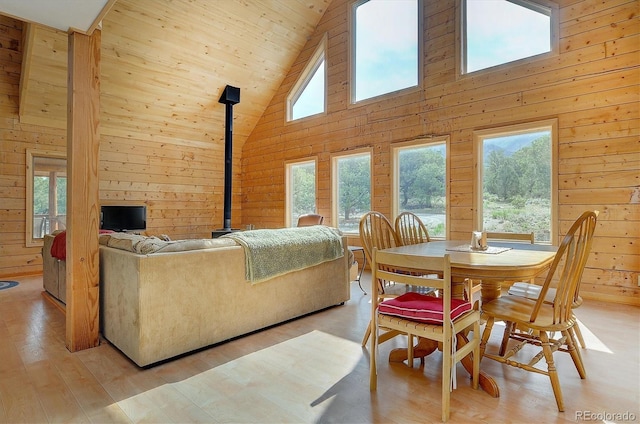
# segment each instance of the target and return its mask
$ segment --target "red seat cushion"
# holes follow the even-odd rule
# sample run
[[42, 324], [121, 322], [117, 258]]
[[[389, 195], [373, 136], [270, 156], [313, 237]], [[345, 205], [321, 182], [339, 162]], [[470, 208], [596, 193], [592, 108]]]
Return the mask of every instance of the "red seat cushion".
[[[378, 311], [383, 314], [397, 316], [425, 323], [442, 325], [443, 321], [443, 299], [414, 292], [409, 292], [394, 298], [386, 300], [379, 304]], [[458, 299], [451, 299], [451, 319], [454, 320], [462, 314], [472, 309], [471, 303]]]

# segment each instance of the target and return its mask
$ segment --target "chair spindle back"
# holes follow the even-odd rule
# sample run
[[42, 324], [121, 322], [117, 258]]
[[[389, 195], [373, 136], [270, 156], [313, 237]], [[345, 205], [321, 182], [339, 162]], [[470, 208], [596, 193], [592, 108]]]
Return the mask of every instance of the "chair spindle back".
[[534, 322], [540, 310], [552, 282], [557, 281], [557, 286], [553, 303], [554, 324], [568, 321], [573, 316], [572, 309], [574, 301], [578, 295], [580, 282], [591, 248], [597, 218], [597, 214], [591, 210], [582, 214], [574, 223], [564, 237], [558, 249], [545, 280], [529, 321]]

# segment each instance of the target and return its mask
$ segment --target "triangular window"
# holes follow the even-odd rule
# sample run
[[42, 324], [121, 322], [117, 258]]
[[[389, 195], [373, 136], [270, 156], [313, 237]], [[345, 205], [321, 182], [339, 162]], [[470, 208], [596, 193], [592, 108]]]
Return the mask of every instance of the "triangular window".
[[326, 36], [325, 36], [292, 90], [287, 99], [287, 120], [291, 121], [322, 113], [326, 111], [326, 69], [325, 62]]

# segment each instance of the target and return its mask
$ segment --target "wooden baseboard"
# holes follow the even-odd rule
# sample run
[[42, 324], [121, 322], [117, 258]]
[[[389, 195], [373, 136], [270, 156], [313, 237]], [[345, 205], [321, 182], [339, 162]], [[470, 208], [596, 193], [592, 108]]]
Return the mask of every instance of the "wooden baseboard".
[[581, 291], [580, 294], [583, 299], [588, 300], [594, 300], [606, 302], [611, 303], [622, 304], [636, 306], [640, 306], [640, 298], [633, 296], [626, 296], [612, 295], [597, 293], [593, 293]]
[[[606, 294], [599, 293], [585, 292], [583, 289], [580, 293], [581, 297], [586, 300], [594, 300], [601, 301], [609, 303], [622, 304], [634, 306], [640, 306], [640, 298], [633, 296], [626, 296]], [[504, 295], [513, 283], [503, 282], [501, 286]]]
[[52, 295], [45, 290], [42, 293], [43, 298], [50, 302], [64, 314], [66, 315], [66, 308], [65, 304], [60, 301], [52, 296]]
[[35, 271], [33, 272], [12, 273], [6, 274], [0, 274], [0, 279], [13, 279], [23, 277], [29, 277], [41, 275], [43, 274], [42, 271]]

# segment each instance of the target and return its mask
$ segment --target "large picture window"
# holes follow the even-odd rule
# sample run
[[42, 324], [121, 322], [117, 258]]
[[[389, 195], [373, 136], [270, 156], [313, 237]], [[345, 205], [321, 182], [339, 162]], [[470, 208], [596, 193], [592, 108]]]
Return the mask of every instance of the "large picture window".
[[534, 232], [536, 242], [553, 243], [557, 236], [556, 224], [557, 220], [557, 122], [554, 120], [537, 123], [519, 125], [475, 132], [475, 142], [478, 176], [475, 189], [477, 210], [475, 229], [487, 231], [525, 233]]
[[462, 66], [461, 73], [465, 74], [485, 69], [526, 58], [557, 51], [557, 7], [550, 2], [544, 2], [532, 0], [460, 0], [462, 11]]
[[419, 85], [420, 65], [421, 26], [420, 21], [422, 4], [421, 0], [365, 0], [354, 3], [352, 11], [353, 34], [352, 39], [352, 104], [357, 102]]
[[337, 227], [341, 230], [348, 233], [358, 233], [360, 217], [371, 210], [371, 151], [366, 151], [332, 157], [332, 181], [333, 215], [337, 221]]
[[447, 234], [447, 157], [447, 142], [445, 138], [438, 140], [419, 140], [393, 146], [393, 196], [394, 212], [396, 216], [405, 211], [411, 212], [419, 216], [428, 229], [430, 237], [439, 238], [446, 238]]
[[287, 213], [286, 220], [286, 226], [296, 226], [299, 216], [316, 212], [316, 160], [313, 159], [304, 161], [294, 162], [286, 164], [286, 185], [286, 209]]
[[54, 231], [66, 228], [67, 162], [65, 155], [61, 153], [50, 151], [27, 150], [26, 157], [27, 166], [26, 173], [27, 204], [26, 223], [26, 246], [38, 246], [43, 244], [44, 235]]

